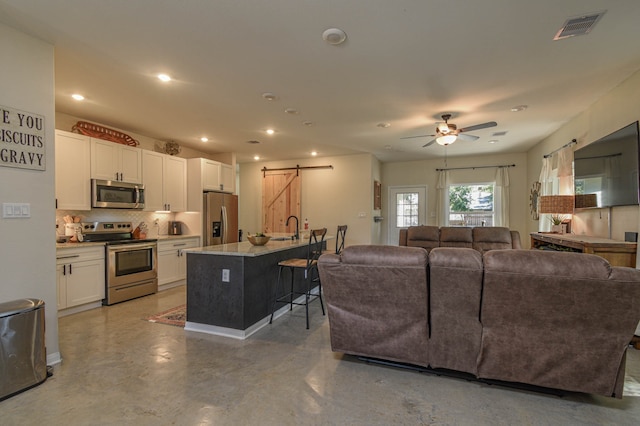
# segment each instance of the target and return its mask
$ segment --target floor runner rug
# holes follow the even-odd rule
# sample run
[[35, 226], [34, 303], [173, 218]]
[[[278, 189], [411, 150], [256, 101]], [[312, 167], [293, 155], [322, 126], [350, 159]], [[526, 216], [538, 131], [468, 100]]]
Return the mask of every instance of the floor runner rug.
[[181, 327], [185, 327], [186, 315], [186, 304], [184, 304], [159, 313], [146, 318], [147, 321], [176, 326]]

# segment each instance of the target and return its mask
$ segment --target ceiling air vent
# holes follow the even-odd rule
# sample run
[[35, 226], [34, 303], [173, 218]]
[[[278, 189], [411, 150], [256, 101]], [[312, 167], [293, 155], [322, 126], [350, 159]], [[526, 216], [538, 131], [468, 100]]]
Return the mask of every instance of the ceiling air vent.
[[496, 132], [492, 134], [492, 137], [496, 137], [505, 136], [507, 133], [507, 131], [499, 131], [501, 132]]
[[575, 36], [588, 34], [599, 20], [604, 15], [605, 11], [599, 12], [568, 19], [556, 34], [553, 40], [559, 40]]

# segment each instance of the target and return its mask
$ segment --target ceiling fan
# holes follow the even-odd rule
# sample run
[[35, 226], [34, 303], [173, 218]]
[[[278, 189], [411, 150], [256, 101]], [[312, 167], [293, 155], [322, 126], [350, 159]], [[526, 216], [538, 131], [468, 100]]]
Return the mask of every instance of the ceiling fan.
[[439, 144], [445, 146], [450, 145], [458, 139], [472, 141], [479, 139], [477, 136], [465, 134], [467, 132], [492, 127], [497, 126], [497, 122], [488, 122], [458, 129], [456, 124], [447, 122], [451, 118], [451, 114], [443, 114], [441, 118], [445, 121], [442, 123], [438, 123], [436, 127], [436, 134], [428, 135], [421, 135], [405, 137], [400, 139], [407, 139], [425, 137], [436, 137], [422, 147], [427, 147], [437, 142]]

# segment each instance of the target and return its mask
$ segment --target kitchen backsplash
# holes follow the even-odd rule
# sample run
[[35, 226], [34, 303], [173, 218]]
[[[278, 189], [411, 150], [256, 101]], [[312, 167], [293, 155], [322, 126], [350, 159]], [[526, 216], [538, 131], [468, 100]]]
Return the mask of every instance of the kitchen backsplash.
[[[131, 222], [134, 229], [142, 222], [146, 223], [149, 230], [148, 238], [154, 238], [168, 234], [168, 222], [174, 220], [175, 214], [171, 213], [160, 213], [131, 210], [116, 210], [112, 209], [98, 210], [96, 209], [89, 211], [56, 210], [56, 235], [64, 235], [64, 221], [63, 217], [67, 215], [81, 217], [81, 222], [93, 222], [97, 221], [120, 222]], [[156, 218], [158, 221], [158, 226], [153, 225]]]

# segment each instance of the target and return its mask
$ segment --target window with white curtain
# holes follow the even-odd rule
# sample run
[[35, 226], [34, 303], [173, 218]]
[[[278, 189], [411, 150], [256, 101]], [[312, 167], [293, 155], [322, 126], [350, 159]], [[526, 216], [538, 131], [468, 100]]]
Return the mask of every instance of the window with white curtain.
[[496, 197], [495, 196], [495, 185], [492, 181], [491, 183], [482, 183], [460, 184], [449, 185], [449, 197], [448, 216], [449, 226], [494, 226], [495, 220]]

